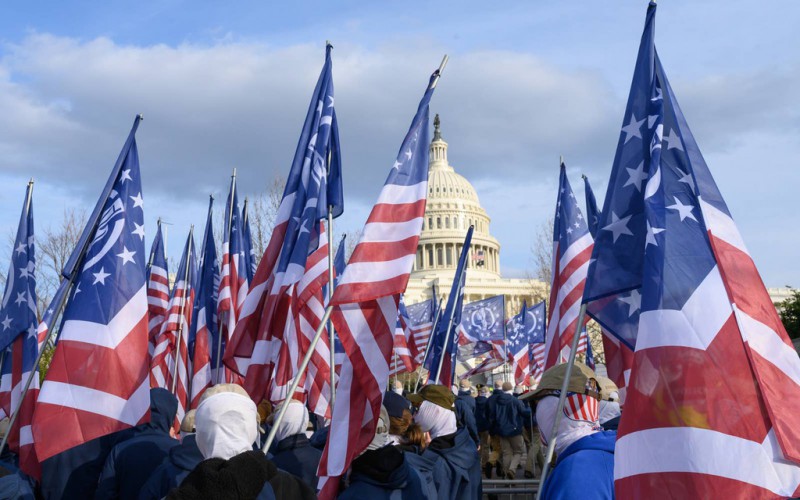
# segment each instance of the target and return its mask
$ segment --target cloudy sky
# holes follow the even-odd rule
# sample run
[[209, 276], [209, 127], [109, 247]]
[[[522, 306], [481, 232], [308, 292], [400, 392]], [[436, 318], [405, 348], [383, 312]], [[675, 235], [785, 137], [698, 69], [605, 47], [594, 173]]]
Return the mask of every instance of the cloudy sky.
[[[325, 39], [334, 43], [334, 81], [344, 156], [346, 210], [337, 227], [348, 230], [359, 229], [377, 195], [430, 74], [446, 52], [451, 59], [432, 102], [432, 111], [440, 114], [451, 163], [474, 184], [492, 220], [491, 230], [502, 244], [501, 263], [507, 276], [520, 276], [533, 269], [530, 251], [536, 231], [553, 212], [559, 155], [564, 154], [573, 185], [582, 197], [581, 172], [590, 176], [600, 202], [604, 195], [644, 20], [647, 2], [479, 2], [475, 1], [403, 2], [226, 2], [167, 0], [134, 4], [117, 1], [5, 2], [0, 28], [0, 232], [15, 229], [27, 178], [35, 177], [35, 210], [39, 232], [58, 219], [66, 206], [92, 208], [137, 112], [146, 116], [138, 132], [149, 240], [159, 215], [171, 222], [169, 252], [176, 258], [191, 223], [203, 226], [208, 193], [216, 194], [221, 211], [232, 167], [237, 167], [242, 194], [255, 194], [288, 170], [311, 93], [323, 61]], [[797, 32], [800, 4], [793, 0], [768, 2], [671, 0], [659, 6], [656, 41], [663, 62], [685, 114], [768, 286], [800, 285], [800, 211], [797, 204], [800, 113], [796, 90], [800, 72]]]

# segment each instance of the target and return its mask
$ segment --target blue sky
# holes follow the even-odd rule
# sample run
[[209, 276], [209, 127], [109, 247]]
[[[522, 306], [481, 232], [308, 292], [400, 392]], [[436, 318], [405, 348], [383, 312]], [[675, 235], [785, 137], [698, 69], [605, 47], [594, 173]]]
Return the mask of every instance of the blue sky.
[[[257, 192], [288, 169], [311, 91], [322, 63], [325, 39], [334, 42], [334, 77], [344, 152], [347, 207], [338, 227], [351, 230], [361, 227], [411, 118], [427, 78], [445, 52], [452, 58], [431, 105], [441, 115], [452, 164], [475, 185], [502, 246], [501, 264], [507, 274], [519, 276], [531, 270], [530, 250], [536, 229], [553, 213], [558, 155], [565, 155], [573, 186], [580, 192], [580, 173], [589, 175], [599, 199], [603, 199], [646, 9], [646, 2], [301, 2], [88, 2], [12, 2], [6, 2], [0, 22], [0, 177], [5, 188], [0, 196], [0, 230], [11, 231], [16, 223], [27, 177], [36, 177], [36, 222], [39, 231], [58, 218], [65, 206], [92, 206], [136, 113], [146, 115], [138, 136], [150, 238], [158, 215], [172, 221], [170, 253], [177, 254], [190, 224], [203, 225], [207, 195], [212, 192], [222, 201], [232, 166], [238, 169], [244, 194]], [[794, 90], [800, 75], [797, 35], [800, 4], [790, 0], [765, 3], [739, 0], [697, 2], [669, 0], [659, 5], [655, 43], [689, 122], [768, 286], [799, 285], [800, 212], [795, 202], [800, 152], [800, 110]]]

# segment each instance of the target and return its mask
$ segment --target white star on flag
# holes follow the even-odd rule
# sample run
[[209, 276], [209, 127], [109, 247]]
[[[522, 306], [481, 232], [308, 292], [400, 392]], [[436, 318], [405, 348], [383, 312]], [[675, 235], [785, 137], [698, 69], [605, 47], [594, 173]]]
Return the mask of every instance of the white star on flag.
[[95, 285], [98, 283], [105, 285], [105, 279], [110, 275], [109, 273], [105, 273], [104, 268], [102, 266], [100, 271], [96, 273], [92, 273], [95, 278], [93, 285]]
[[16, 297], [15, 302], [19, 307], [20, 303], [22, 303], [27, 301], [27, 300], [25, 292], [18, 292], [17, 295], [17, 299]]
[[697, 222], [697, 220], [692, 213], [694, 206], [690, 205], [683, 205], [677, 197], [673, 196], [675, 204], [665, 207], [672, 210], [676, 210], [679, 214], [681, 222], [688, 217]]
[[3, 329], [6, 330], [11, 326], [12, 321], [8, 315], [6, 315], [6, 318], [1, 322], [3, 326]]
[[613, 235], [613, 242], [615, 243], [620, 235], [624, 234], [627, 235], [632, 235], [633, 233], [627, 228], [627, 224], [632, 215], [630, 215], [625, 217], [621, 219], [612, 211], [612, 222], [608, 225], [601, 229], [611, 231]]
[[668, 146], [667, 150], [672, 149], [677, 149], [683, 152], [683, 148], [680, 137], [676, 134], [674, 129], [667, 134], [662, 139], [667, 142]]
[[15, 251], [18, 253], [25, 253], [26, 251], [26, 246], [24, 243], [20, 243], [16, 249]]
[[648, 178], [648, 174], [644, 170], [644, 160], [634, 169], [630, 168], [626, 168], [628, 173], [629, 177], [623, 187], [633, 185], [640, 193], [642, 182]]
[[134, 251], [129, 251], [124, 245], [123, 249], [123, 253], [117, 254], [118, 257], [122, 258], [123, 262], [122, 263], [123, 265], [129, 262], [135, 264], [133, 257], [134, 256], [136, 252]]
[[127, 180], [131, 180], [132, 182], [132, 178], [130, 176], [131, 169], [126, 169], [121, 171], [120, 183], [123, 184]]
[[658, 246], [657, 240], [654, 236], [666, 230], [662, 228], [652, 228], [648, 220], [647, 224], [646, 246], [650, 244], [655, 245], [653, 246]]
[[141, 225], [135, 222], [134, 223], [135, 228], [132, 233], [137, 235], [143, 240], [145, 236], [145, 232], [143, 223]]
[[135, 197], [133, 196], [129, 197], [133, 200], [134, 204], [134, 208], [137, 207], [143, 208], [143, 200], [141, 196], [141, 193], [138, 193]]
[[618, 300], [629, 305], [628, 315], [631, 316], [640, 309], [641, 305], [641, 296], [639, 290], [633, 289], [628, 297], [619, 297]]
[[622, 127], [621, 131], [627, 135], [624, 142], [625, 145], [632, 137], [642, 138], [641, 131], [641, 125], [644, 123], [645, 119], [640, 120], [636, 120], [636, 116], [632, 113], [628, 124]]

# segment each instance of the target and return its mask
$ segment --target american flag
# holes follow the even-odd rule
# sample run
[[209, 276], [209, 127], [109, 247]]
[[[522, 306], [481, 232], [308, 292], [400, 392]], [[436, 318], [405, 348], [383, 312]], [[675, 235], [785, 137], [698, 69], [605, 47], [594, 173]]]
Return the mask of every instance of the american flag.
[[589, 230], [593, 238], [595, 238], [597, 233], [600, 213], [598, 209], [595, 197], [587, 176], [583, 175], [585, 194], [586, 214]]
[[407, 308], [411, 338], [410, 349], [416, 352], [415, 361], [418, 364], [422, 363], [432, 330], [436, 314], [434, 306], [435, 299], [428, 299], [426, 301], [408, 306]]
[[521, 312], [508, 321], [506, 338], [509, 360], [516, 385], [528, 384], [529, 378], [534, 372], [532, 364], [533, 359], [531, 350], [537, 345], [543, 346], [545, 333], [545, 319], [546, 307], [543, 301], [529, 308], [524, 303]]
[[389, 367], [400, 294], [405, 290], [414, 261], [426, 204], [429, 134], [429, 102], [438, 78], [438, 70], [433, 75], [387, 179], [331, 301], [334, 308], [331, 317], [347, 354], [341, 373], [330, 431], [318, 470], [321, 500], [332, 499], [338, 494], [339, 479], [348, 469], [352, 460], [365, 449], [374, 436], [384, 392], [388, 383]]
[[[331, 147], [334, 121], [334, 94], [330, 49], [328, 45], [325, 63], [319, 78], [308, 110], [269, 243], [260, 262], [229, 347], [225, 351], [224, 359], [227, 366], [245, 376], [245, 387], [255, 402], [266, 398], [268, 389], [273, 386], [273, 372], [286, 335], [295, 329], [290, 325], [293, 287], [305, 276], [307, 259], [319, 246], [320, 219], [327, 215], [327, 206], [323, 205], [326, 191], [326, 159], [330, 153], [332, 162], [337, 161], [338, 150]], [[287, 382], [278, 380], [276, 385], [284, 386]]]
[[587, 328], [583, 328], [580, 334], [576, 351], [576, 355], [585, 354], [588, 352], [589, 341], [588, 336]]
[[[35, 273], [36, 266], [31, 182], [28, 186], [10, 261], [5, 290], [0, 308], [0, 349], [4, 354], [1, 362], [3, 375], [0, 384], [0, 396], [4, 413], [10, 417], [14, 411], [18, 412], [14, 425], [9, 431], [8, 445], [10, 450], [18, 454], [20, 467], [26, 474], [38, 478], [40, 474], [40, 469], [34, 448], [30, 425], [39, 388], [39, 381], [37, 361], [38, 351], [36, 304], [37, 299]], [[34, 374], [29, 389], [22, 400], [24, 387], [33, 370]]]
[[247, 271], [248, 282], [252, 282], [257, 265], [257, 260], [253, 246], [250, 226], [248, 206], [248, 199], [245, 198], [242, 210], [242, 221], [243, 233], [242, 240], [244, 252], [245, 267]]
[[632, 297], [630, 291], [638, 291], [638, 297], [627, 304], [640, 315], [629, 339], [635, 346], [634, 361], [616, 447], [614, 471], [616, 492], [622, 497], [650, 497], [692, 498], [726, 496], [741, 498], [795, 497], [800, 491], [800, 363], [685, 120], [654, 48], [655, 3], [650, 4], [600, 226], [593, 262], [587, 286], [587, 298]]
[[537, 343], [532, 345], [531, 344], [529, 361], [531, 366], [530, 371], [529, 381], [528, 385], [535, 388], [539, 383], [544, 372], [545, 352], [545, 343]]
[[414, 371], [420, 365], [415, 361], [417, 352], [412, 352], [413, 345], [413, 334], [409, 325], [410, 321], [407, 310], [404, 303], [401, 295], [398, 308], [398, 315], [394, 335], [394, 350], [393, 355], [390, 361], [390, 377], [399, 373], [409, 373]]
[[149, 351], [152, 356], [155, 349], [156, 337], [160, 333], [162, 324], [166, 317], [170, 298], [168, 263], [166, 258], [165, 249], [161, 227], [161, 219], [159, 219], [157, 231], [151, 247], [146, 271], [148, 286], [147, 290], [148, 310]]
[[64, 271], [65, 278], [75, 280], [71, 296], [64, 309], [59, 340], [39, 395], [32, 426], [37, 456], [42, 461], [67, 449], [98, 437], [145, 422], [149, 418], [148, 339], [147, 289], [145, 268], [146, 260], [143, 203], [138, 156], [134, 135], [141, 117], [137, 118], [104, 190]]
[[[223, 352], [235, 328], [245, 300], [249, 286], [246, 255], [243, 239], [243, 229], [236, 184], [235, 174], [232, 178], [224, 214], [225, 224], [223, 233], [222, 258], [217, 308], [217, 312]], [[217, 374], [218, 380], [230, 380], [230, 374], [220, 366], [220, 372], [226, 372]]]
[[192, 368], [190, 408], [196, 408], [204, 391], [213, 384], [212, 372], [213, 364], [219, 359], [217, 338], [218, 334], [216, 308], [219, 282], [220, 278], [213, 228], [213, 196], [209, 201], [209, 207], [199, 266], [195, 298], [190, 333], [190, 352], [192, 356]]
[[458, 359], [462, 361], [481, 355], [496, 349], [502, 352], [504, 348], [505, 332], [505, 299], [503, 295], [496, 296], [466, 304], [463, 308], [459, 325], [459, 354]]
[[619, 403], [624, 406], [627, 391], [626, 388], [629, 382], [631, 370], [633, 364], [634, 352], [625, 344], [609, 333], [603, 330], [602, 335], [605, 363], [608, 377], [617, 385], [620, 398]]
[[559, 191], [554, 223], [554, 233], [551, 290], [549, 304], [546, 343], [546, 356], [544, 368], [548, 369], [558, 363], [562, 350], [568, 351], [576, 330], [579, 313], [593, 241], [587, 225], [568, 180], [564, 163], [561, 163]]
[[192, 231], [190, 230], [175, 279], [168, 310], [168, 315], [157, 338], [156, 348], [151, 363], [151, 386], [164, 388], [173, 392], [178, 400], [177, 420], [181, 421], [190, 403], [188, 363], [188, 344], [193, 313], [197, 270], [195, 249]]

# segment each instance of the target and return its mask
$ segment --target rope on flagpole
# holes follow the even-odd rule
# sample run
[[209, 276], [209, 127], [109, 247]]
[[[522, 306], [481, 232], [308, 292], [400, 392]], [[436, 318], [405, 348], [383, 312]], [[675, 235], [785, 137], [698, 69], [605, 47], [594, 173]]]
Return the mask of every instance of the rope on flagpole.
[[261, 451], [266, 455], [273, 441], [279, 425], [282, 421], [292, 396], [296, 390], [303, 375], [314, 353], [316, 345], [320, 339], [333, 308], [330, 304], [326, 309], [309, 347], [297, 372], [286, 394], [284, 401], [280, 406], [280, 410], [274, 420], [266, 441]]
[[[184, 286], [183, 294], [181, 298], [181, 311], [178, 320], [178, 330], [175, 349], [175, 362], [173, 370], [172, 385], [171, 392], [176, 396], [176, 390], [178, 374], [178, 367], [180, 355], [180, 348], [182, 336], [183, 323], [187, 300], [187, 294], [189, 290], [188, 278], [191, 259], [194, 251], [193, 246], [193, 233], [194, 225], [192, 224], [190, 228], [185, 265]], [[188, 356], [188, 348], [187, 353]]]
[[[222, 350], [222, 340], [223, 334], [227, 335], [231, 332], [224, 331], [221, 323], [218, 333], [218, 354], [216, 363], [217, 377], [217, 383], [222, 383], [221, 374], [225, 370], [221, 370], [221, 360], [223, 355]], [[230, 232], [234, 207], [233, 206], [233, 194], [235, 190], [236, 172], [236, 168], [233, 168], [231, 186], [229, 194], [230, 203], [230, 207], [227, 222], [228, 232], [229, 248], [228, 252], [230, 256], [230, 241], [231, 239]], [[231, 297], [231, 305], [234, 306], [233, 301], [237, 300], [235, 297]], [[228, 314], [233, 313], [229, 309]], [[229, 280], [233, 278], [229, 275]], [[229, 266], [229, 272], [230, 274], [230, 264]]]
[[[541, 477], [541, 485], [544, 485], [552, 462], [557, 438], [557, 434], [564, 407], [570, 379], [576, 356], [577, 347], [580, 336], [580, 332], [583, 324], [586, 311], [586, 303], [581, 305], [576, 326], [576, 330], [573, 337], [567, 367], [562, 384], [550, 439], [548, 445], [547, 451]], [[537, 493], [536, 500], [540, 500], [543, 488], [540, 488]], [[557, 338], [552, 341], [557, 341]]]

